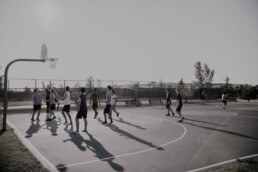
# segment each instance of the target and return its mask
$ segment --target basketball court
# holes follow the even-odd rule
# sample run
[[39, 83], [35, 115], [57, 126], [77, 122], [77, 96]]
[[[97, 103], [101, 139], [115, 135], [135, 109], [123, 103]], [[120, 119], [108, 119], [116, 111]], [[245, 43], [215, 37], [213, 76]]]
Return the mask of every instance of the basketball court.
[[[8, 124], [15, 129], [15, 131], [22, 141], [29, 149], [46, 167], [52, 171], [97, 171], [149, 171], [175, 171], [179, 172], [188, 171], [199, 171], [201, 168], [241, 157], [250, 156], [254, 155], [258, 153], [258, 139], [257, 135], [258, 127], [258, 106], [244, 106], [229, 103], [228, 107], [225, 111], [218, 105], [203, 105], [185, 104], [182, 110], [183, 114], [186, 118], [183, 123], [178, 123], [178, 117], [166, 116], [166, 109], [162, 106], [149, 106], [134, 108], [119, 107], [120, 117], [113, 116], [114, 120], [114, 124], [110, 125], [102, 125], [103, 119], [102, 109], [100, 109], [97, 119], [93, 119], [94, 113], [91, 109], [88, 113], [88, 130], [89, 134], [81, 132], [79, 136], [72, 133], [75, 129], [75, 121], [73, 125], [65, 125], [60, 111], [56, 111], [57, 118], [52, 122], [45, 121], [46, 114], [41, 112], [40, 122], [31, 122], [28, 114], [17, 114], [8, 116]], [[83, 119], [80, 122], [80, 129], [83, 130]], [[75, 118], [76, 112], [72, 111], [72, 118]]]

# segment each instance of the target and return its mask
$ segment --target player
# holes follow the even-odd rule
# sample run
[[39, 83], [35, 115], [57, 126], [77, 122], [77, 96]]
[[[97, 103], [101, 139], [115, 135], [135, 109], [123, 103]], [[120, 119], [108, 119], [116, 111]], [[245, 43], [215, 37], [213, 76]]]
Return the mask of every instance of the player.
[[105, 99], [106, 103], [106, 106], [104, 110], [104, 115], [105, 121], [101, 124], [105, 124], [107, 123], [107, 119], [106, 115], [108, 115], [110, 120], [109, 126], [110, 125], [113, 123], [112, 116], [110, 112], [111, 112], [111, 98], [112, 94], [111, 90], [112, 88], [109, 84], [107, 87], [106, 97], [106, 101]]
[[91, 92], [90, 99], [90, 106], [91, 104], [93, 111], [94, 109], [95, 114], [94, 119], [96, 119], [96, 118], [98, 114], [98, 113], [97, 109], [100, 104], [100, 100], [99, 95], [96, 88], [94, 88], [94, 92], [92, 94]]
[[80, 120], [83, 116], [84, 122], [84, 130], [81, 131], [88, 133], [87, 132], [87, 105], [86, 100], [87, 102], [87, 94], [85, 93], [85, 89], [83, 86], [81, 89], [81, 93], [79, 97], [78, 96], [77, 105], [77, 115], [75, 120], [76, 122], [76, 132], [75, 130], [74, 134], [79, 135], [79, 118]]
[[34, 116], [37, 111], [37, 116], [36, 120], [39, 121], [40, 121], [39, 118], [41, 110], [42, 102], [42, 97], [40, 93], [39, 93], [37, 88], [35, 88], [34, 91], [34, 93], [32, 97], [33, 101], [33, 111], [31, 121], [34, 121]]
[[117, 97], [114, 90], [112, 90], [111, 103], [111, 109], [110, 111], [111, 115], [113, 110], [116, 114], [118, 118], [119, 116], [119, 112], [117, 112], [116, 107]]
[[165, 89], [166, 93], [166, 106], [168, 113], [166, 116], [170, 116], [170, 110], [171, 112], [174, 117], [174, 113], [171, 107], [171, 94], [169, 89]]
[[65, 123], [63, 124], [67, 124], [68, 122], [66, 117], [66, 113], [70, 121], [70, 123], [68, 124], [72, 125], [72, 121], [70, 113], [70, 108], [71, 104], [69, 86], [66, 86], [66, 90], [63, 97], [64, 102], [64, 106], [62, 110], [62, 114], [65, 120]]
[[177, 122], [183, 122], [184, 118], [181, 113], [181, 110], [183, 105], [182, 101], [182, 97], [179, 90], [177, 89], [176, 88], [177, 100], [177, 104], [176, 111], [179, 116], [180, 120]]
[[226, 98], [226, 96], [223, 91], [222, 95], [221, 100], [223, 104], [222, 108], [223, 106], [223, 109], [226, 109], [227, 103]]

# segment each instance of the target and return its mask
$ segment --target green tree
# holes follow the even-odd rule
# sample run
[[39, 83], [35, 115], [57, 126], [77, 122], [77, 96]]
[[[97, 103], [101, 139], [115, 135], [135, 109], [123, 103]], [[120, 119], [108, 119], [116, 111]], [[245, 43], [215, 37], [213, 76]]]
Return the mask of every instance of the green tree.
[[[185, 82], [184, 84], [182, 77], [181, 79], [178, 83], [177, 88], [182, 94], [183, 92], [185, 88]], [[182, 95], [182, 96], [183, 96], [184, 95]]]
[[247, 84], [243, 86], [242, 89], [242, 99], [245, 99], [249, 101], [252, 99], [256, 99], [257, 94], [257, 90], [256, 86], [252, 86]]
[[164, 88], [166, 86], [164, 82], [161, 80], [160, 81], [158, 85], [160, 88]]
[[224, 78], [225, 83], [226, 84], [222, 85], [221, 90], [223, 92], [229, 96], [230, 97], [235, 97], [236, 95], [236, 91], [235, 90], [230, 83], [230, 79], [227, 75], [225, 79]]
[[86, 88], [90, 88], [90, 89], [94, 87], [95, 86], [93, 77], [91, 75], [90, 77], [86, 79], [86, 83], [85, 86]]
[[215, 73], [214, 69], [210, 69], [208, 65], [207, 64], [201, 65], [203, 64], [199, 61], [197, 61], [194, 65], [195, 71], [195, 75], [198, 82], [198, 84], [199, 88], [210, 87], [212, 86], [213, 78]]
[[131, 86], [133, 90], [134, 89], [140, 88], [140, 82], [133, 82]]
[[181, 79], [178, 83], [177, 88], [181, 93], [183, 98], [185, 101], [186, 104], [188, 100], [193, 97], [193, 95], [195, 91], [195, 84], [190, 84], [188, 87], [184, 82], [182, 78]]

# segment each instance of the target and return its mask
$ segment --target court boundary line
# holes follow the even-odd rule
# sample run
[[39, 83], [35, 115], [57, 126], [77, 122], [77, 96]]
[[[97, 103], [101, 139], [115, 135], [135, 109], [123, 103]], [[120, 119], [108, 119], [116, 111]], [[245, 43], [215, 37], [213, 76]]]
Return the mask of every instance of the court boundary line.
[[7, 119], [7, 123], [14, 131], [14, 132], [23, 144], [36, 158], [42, 165], [50, 171], [53, 172], [58, 172], [58, 170], [45, 156], [40, 153], [28, 139], [24, 138], [24, 135], [8, 120]]
[[[225, 161], [218, 163], [207, 166], [192, 170], [186, 172], [196, 172], [209, 169], [214, 167], [223, 165], [233, 162], [237, 161], [236, 157], [235, 159], [230, 159], [232, 160]], [[245, 157], [241, 157], [238, 159], [245, 159], [254, 157], [258, 156], [258, 154], [252, 154], [254, 155], [243, 156]]]
[[[117, 155], [110, 157], [99, 159], [98, 159], [87, 161], [71, 164], [66, 165], [65, 167], [70, 167], [86, 164], [98, 162], [103, 161], [110, 159], [113, 159], [123, 157], [129, 156], [142, 153], [150, 151], [155, 149], [160, 148], [165, 146], [176, 142], [180, 140], [187, 134], [187, 130], [186, 127], [185, 127], [181, 124], [177, 122], [165, 119], [157, 118], [158, 119], [164, 121], [166, 121], [177, 124], [178, 125], [184, 129], [184, 130], [183, 134], [179, 137], [173, 140], [158, 146], [151, 148], [139, 151], [129, 153], [125, 154]], [[62, 167], [57, 167], [57, 169], [60, 169], [64, 167]]]

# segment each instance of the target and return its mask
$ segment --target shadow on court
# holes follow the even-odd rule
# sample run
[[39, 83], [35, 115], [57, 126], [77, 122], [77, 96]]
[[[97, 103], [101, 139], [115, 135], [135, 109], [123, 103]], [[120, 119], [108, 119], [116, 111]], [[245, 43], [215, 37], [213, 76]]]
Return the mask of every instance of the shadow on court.
[[123, 120], [123, 118], [119, 118], [119, 120], [115, 119], [112, 120], [125, 124], [135, 127], [139, 129], [146, 130], [146, 128], [144, 128], [138, 125], [134, 124], [131, 123]]
[[96, 158], [97, 157], [102, 161], [106, 161], [114, 170], [119, 171], [124, 171], [124, 168], [120, 165], [112, 161], [115, 159], [113, 154], [112, 154], [107, 150], [105, 149], [101, 143], [97, 140], [89, 133], [87, 133], [90, 139], [91, 140], [86, 140], [87, 148], [92, 151], [92, 152], [96, 154]]
[[47, 124], [40, 125], [39, 122], [40, 121], [34, 121], [36, 122], [32, 121], [31, 120], [31, 124], [26, 132], [27, 135], [24, 137], [28, 138], [32, 137], [34, 133], [35, 135], [41, 128], [42, 127]]
[[185, 120], [190, 121], [202, 123], [209, 124], [213, 125], [226, 127], [226, 125], [223, 125], [210, 122], [200, 120], [196, 120], [188, 118], [186, 118], [185, 117], [184, 122]]
[[[117, 126], [114, 124], [110, 125], [105, 125], [105, 126], [118, 133], [122, 136], [126, 136], [124, 137], [129, 138], [139, 142], [148, 146], [152, 148], [156, 148], [158, 150], [164, 150], [164, 148], [160, 147], [157, 146], [150, 142], [149, 142], [137, 137], [134, 135], [126, 131], [121, 129]], [[102, 123], [103, 121], [99, 118], [98, 117], [98, 121]]]
[[214, 131], [220, 132], [233, 135], [245, 138], [252, 139], [257, 141], [258, 139], [247, 135], [231, 131], [229, 131], [221, 129], [213, 128], [199, 125], [192, 123], [183, 121], [185, 122], [182, 123], [186, 124], [201, 128]]
[[46, 121], [46, 128], [42, 128], [45, 129], [46, 129], [50, 131], [53, 136], [57, 136], [58, 134], [57, 135], [57, 130], [61, 124], [61, 120], [62, 119], [58, 118], [58, 121], [54, 120], [50, 121]]
[[[70, 127], [70, 129], [68, 129], [68, 125], [67, 124], [64, 130], [69, 134], [70, 139], [63, 140], [64, 143], [70, 141], [74, 143], [77, 147], [78, 149], [82, 151], [86, 151], [86, 148], [87, 146], [88, 150], [89, 150], [93, 152], [96, 156], [98, 158], [102, 161], [106, 161], [114, 170], [119, 171], [124, 171], [124, 168], [120, 165], [114, 162], [113, 162], [115, 158], [114, 159], [114, 155], [109, 152], [99, 141], [94, 138], [91, 134], [87, 133], [89, 137], [89, 140], [84, 139], [81, 135], [77, 135], [73, 133], [73, 126]], [[65, 171], [65, 170], [67, 167], [66, 166], [61, 164], [59, 167], [57, 167], [59, 171]], [[85, 144], [86, 144], [86, 147], [85, 146], [82, 145]]]

